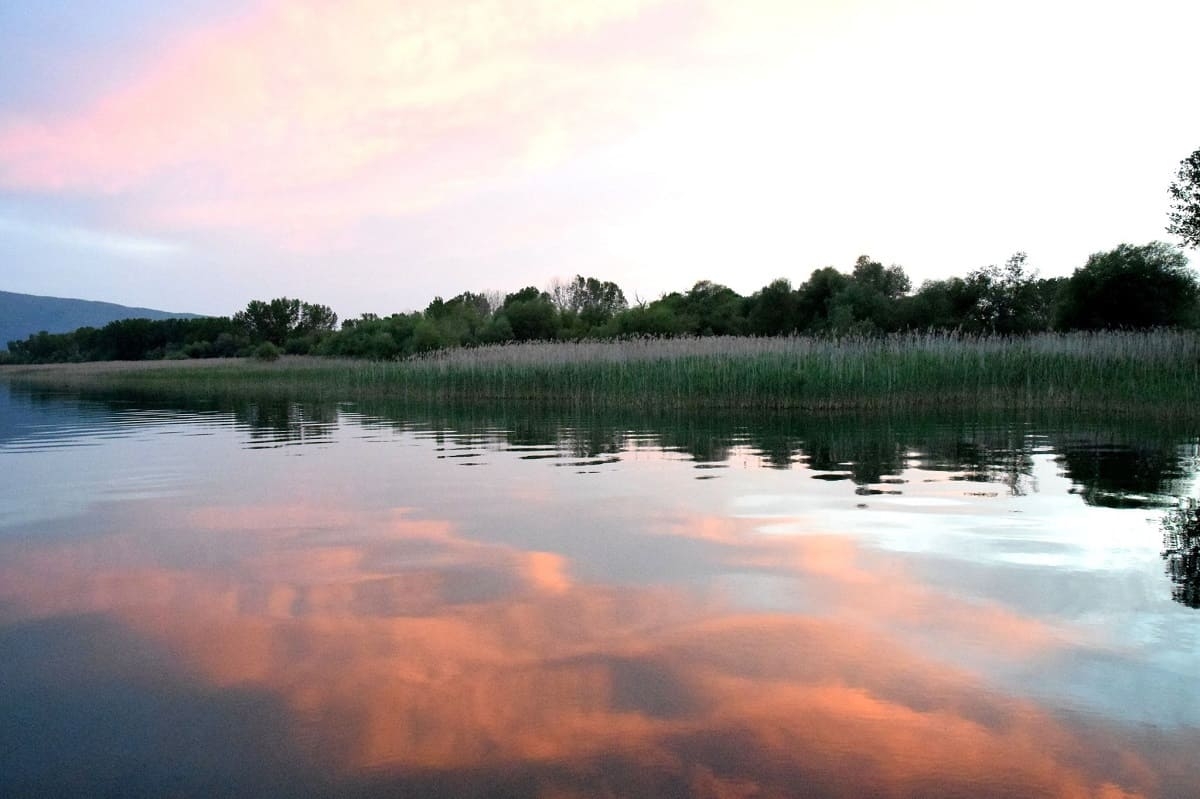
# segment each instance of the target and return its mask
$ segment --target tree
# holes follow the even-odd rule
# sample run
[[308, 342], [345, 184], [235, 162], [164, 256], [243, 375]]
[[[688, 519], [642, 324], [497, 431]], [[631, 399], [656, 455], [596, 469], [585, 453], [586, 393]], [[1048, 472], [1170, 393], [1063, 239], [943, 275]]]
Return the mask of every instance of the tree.
[[1182, 161], [1176, 176], [1169, 189], [1173, 201], [1171, 210], [1168, 215], [1170, 222], [1166, 231], [1180, 237], [1184, 246], [1200, 249], [1200, 149], [1198, 149]]
[[329, 306], [304, 302], [301, 306], [300, 319], [296, 333], [303, 334], [315, 334], [331, 332], [336, 328], [338, 317]]
[[830, 328], [841, 333], [854, 331], [864, 333], [895, 330], [901, 325], [899, 300], [911, 291], [911, 281], [901, 266], [895, 265], [886, 267], [864, 255], [858, 258], [852, 272], [850, 280], [836, 295], [829, 306], [830, 312]]
[[280, 347], [284, 347], [289, 337], [316, 336], [334, 330], [338, 318], [328, 306], [303, 302], [299, 300], [284, 297], [273, 299], [269, 302], [251, 300], [245, 309], [234, 315], [233, 320], [245, 333], [252, 342], [268, 341]]
[[798, 302], [796, 294], [793, 290], [790, 281], [784, 278], [780, 278], [773, 281], [751, 297], [747, 316], [750, 331], [756, 335], [767, 336], [791, 334], [799, 330]]
[[555, 282], [547, 295], [564, 319], [575, 323], [579, 335], [586, 335], [629, 307], [625, 294], [615, 282], [577, 275], [570, 283]]
[[1037, 272], [1026, 267], [1027, 255], [1023, 252], [1017, 252], [1002, 266], [992, 265], [970, 272], [966, 281], [968, 288], [976, 293], [976, 302], [972, 313], [973, 321], [980, 329], [1003, 334], [1021, 334], [1043, 329], [1047, 326], [1048, 312], [1042, 305]]
[[[506, 296], [502, 308], [496, 316], [504, 319], [512, 333], [512, 337], [519, 341], [555, 339], [559, 329], [560, 318], [549, 294], [530, 286]], [[497, 317], [495, 327], [499, 330], [502, 326], [501, 320]]]
[[736, 335], [745, 332], [744, 299], [729, 287], [706, 280], [700, 280], [681, 298], [681, 302], [684, 313], [695, 320], [695, 333], [702, 335]]
[[819, 332], [827, 332], [830, 328], [830, 315], [834, 308], [836, 298], [850, 283], [850, 277], [830, 266], [814, 270], [807, 281], [796, 290], [797, 299], [798, 329]]
[[855, 283], [879, 293], [889, 300], [895, 300], [911, 291], [911, 281], [900, 265], [893, 265], [886, 268], [879, 262], [870, 260], [869, 256], [863, 255], [858, 258], [852, 272], [852, 278]]
[[1143, 328], [1166, 326], [1189, 326], [1196, 322], [1200, 289], [1195, 274], [1187, 268], [1187, 259], [1178, 248], [1160, 241], [1141, 246], [1122, 244], [1110, 252], [1092, 254], [1084, 267], [1076, 270], [1063, 290], [1057, 325], [1063, 329]]
[[[483, 332], [491, 318], [492, 310], [491, 302], [485, 295], [469, 292], [465, 292], [447, 301], [437, 296], [424, 311], [424, 319], [436, 325], [438, 333], [436, 339], [442, 342], [441, 347], [475, 345], [483, 341]], [[421, 341], [426, 342], [434, 340], [428, 332], [422, 332]]]
[[978, 299], [976, 287], [968, 285], [962, 277], [952, 277], [946, 279], [925, 281], [913, 296], [904, 298], [901, 307], [903, 324], [910, 329], [923, 330], [950, 330], [959, 329], [971, 331], [979, 329], [977, 325], [971, 326], [972, 315]]

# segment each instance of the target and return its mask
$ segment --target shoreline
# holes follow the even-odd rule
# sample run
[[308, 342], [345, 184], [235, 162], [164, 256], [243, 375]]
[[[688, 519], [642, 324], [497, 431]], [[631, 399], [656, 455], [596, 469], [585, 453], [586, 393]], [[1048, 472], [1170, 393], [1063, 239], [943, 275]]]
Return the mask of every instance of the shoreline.
[[1200, 418], [1195, 389], [1200, 388], [1200, 335], [1188, 332], [1156, 331], [1145, 333], [1052, 334], [1010, 339], [924, 336], [831, 340], [800, 338], [766, 339], [728, 337], [539, 343], [456, 350], [429, 357], [395, 362], [286, 355], [273, 363], [242, 358], [0, 366], [0, 381], [46, 389], [143, 392], [166, 395], [307, 397], [344, 400], [389, 399], [461, 404], [515, 403], [571, 407], [694, 410], [882, 411], [912, 409], [1057, 410]]

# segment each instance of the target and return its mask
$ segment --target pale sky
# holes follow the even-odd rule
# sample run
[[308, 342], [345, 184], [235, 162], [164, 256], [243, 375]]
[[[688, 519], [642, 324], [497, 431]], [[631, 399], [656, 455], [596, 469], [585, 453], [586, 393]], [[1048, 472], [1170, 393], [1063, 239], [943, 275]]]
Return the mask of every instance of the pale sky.
[[421, 309], [436, 295], [538, 286], [579, 273], [616, 281], [632, 302], [711, 279], [747, 295], [780, 276], [799, 284], [822, 265], [848, 270], [861, 254], [903, 266], [915, 281], [964, 274], [1023, 250], [1044, 276], [1067, 275], [1096, 251], [1166, 239], [1167, 187], [1181, 159], [1200, 146], [1200, 105], [1194, 101], [1200, 4], [1191, 0], [987, 2], [972, 0], [736, 0], [242, 0], [3, 0], [0, 20], [0, 289], [200, 313], [231, 314], [251, 299], [290, 296], [330, 305], [342, 317]]

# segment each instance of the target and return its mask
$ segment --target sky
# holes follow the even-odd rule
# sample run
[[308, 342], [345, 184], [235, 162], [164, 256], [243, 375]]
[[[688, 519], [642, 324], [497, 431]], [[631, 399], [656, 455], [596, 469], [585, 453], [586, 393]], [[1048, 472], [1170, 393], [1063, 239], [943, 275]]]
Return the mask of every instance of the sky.
[[1200, 27], [1200, 4], [1184, 0], [1009, 0], [406, 0], [58, 0], [3, 0], [0, 11], [0, 289], [208, 314], [232, 314], [251, 300], [287, 296], [329, 305], [343, 318], [422, 309], [434, 296], [538, 286], [579, 274], [616, 281], [634, 303], [710, 279], [748, 295], [780, 276], [798, 285], [817, 267], [849, 269], [860, 255], [904, 267], [916, 284], [998, 263], [1023, 250], [1043, 276], [1068, 275], [1096, 251], [1165, 239], [1170, 183], [1181, 160], [1200, 146], [1192, 32]]

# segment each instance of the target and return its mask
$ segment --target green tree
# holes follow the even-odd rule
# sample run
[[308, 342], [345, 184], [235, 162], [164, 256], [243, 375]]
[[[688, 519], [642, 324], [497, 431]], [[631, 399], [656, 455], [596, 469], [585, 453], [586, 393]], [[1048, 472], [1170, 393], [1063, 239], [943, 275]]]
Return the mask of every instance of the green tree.
[[911, 291], [911, 281], [901, 266], [895, 265], [886, 268], [879, 262], [871, 260], [869, 256], [863, 255], [858, 258], [852, 272], [852, 280], [857, 284], [880, 294], [888, 300], [895, 300]]
[[616, 332], [621, 335], [632, 336], [673, 336], [693, 332], [665, 298], [661, 298], [648, 304], [637, 304], [615, 318]]
[[328, 306], [307, 303], [297, 299], [282, 297], [266, 302], [259, 300], [251, 300], [245, 309], [234, 315], [233, 320], [254, 344], [266, 341], [284, 348], [289, 338], [311, 336], [318, 337], [335, 329], [337, 317]]
[[1187, 259], [1178, 248], [1160, 241], [1141, 246], [1122, 244], [1112, 251], [1093, 254], [1082, 268], [1076, 270], [1063, 289], [1057, 324], [1063, 329], [1143, 328], [1165, 326], [1190, 326], [1196, 323], [1200, 288], [1195, 275], [1187, 266]]
[[618, 285], [611, 281], [601, 281], [596, 278], [576, 275], [569, 283], [555, 286], [551, 299], [563, 314], [572, 314], [584, 334], [606, 323], [619, 313], [627, 309], [628, 305], [624, 293]]
[[978, 300], [977, 286], [969, 285], [962, 277], [952, 277], [946, 279], [925, 281], [913, 296], [905, 298], [900, 307], [904, 327], [915, 330], [978, 330], [978, 325], [973, 323], [973, 311]]
[[1181, 238], [1184, 246], [1200, 248], [1200, 148], [1181, 162], [1175, 179], [1168, 188], [1173, 202], [1168, 216], [1170, 223], [1167, 228], [1168, 232]]
[[770, 283], [750, 298], [747, 316], [749, 329], [752, 334], [764, 336], [785, 335], [797, 332], [800, 326], [800, 320], [798, 312], [799, 305], [796, 293], [787, 279], [779, 278]]
[[901, 266], [895, 265], [886, 267], [864, 255], [857, 259], [848, 283], [836, 291], [829, 304], [829, 327], [839, 333], [852, 332], [868, 333], [892, 331], [902, 326], [899, 300], [911, 290], [911, 281]]
[[851, 278], [831, 266], [814, 270], [807, 281], [796, 290], [797, 306], [797, 328], [803, 331], [824, 332], [830, 330], [830, 320], [835, 304], [836, 297], [849, 285]]
[[1027, 267], [1027, 255], [1023, 252], [1016, 252], [1003, 266], [991, 265], [971, 272], [967, 277], [968, 288], [975, 296], [975, 305], [965, 326], [1003, 334], [1022, 334], [1044, 329], [1048, 326], [1049, 312], [1043, 305], [1038, 285], [1039, 280], [1036, 271]]
[[302, 302], [301, 307], [299, 324], [294, 332], [301, 335], [331, 332], [336, 329], [338, 317], [329, 306]]
[[695, 320], [695, 332], [701, 335], [736, 335], [744, 333], [748, 327], [745, 315], [745, 300], [729, 287], [706, 280], [700, 280], [681, 298], [684, 313]]
[[[484, 339], [484, 331], [491, 317], [491, 303], [485, 295], [469, 292], [465, 292], [447, 301], [437, 296], [424, 311], [424, 318], [436, 325], [442, 346], [453, 346], [476, 345]], [[428, 331], [422, 333], [422, 341], [430, 341], [430, 335]]]
[[[556, 337], [560, 327], [560, 317], [548, 293], [541, 292], [534, 287], [527, 287], [506, 296], [502, 308], [496, 317], [503, 316], [512, 332], [513, 338], [518, 341], [541, 340], [548, 340]], [[499, 319], [497, 319], [496, 330], [501, 327]]]

